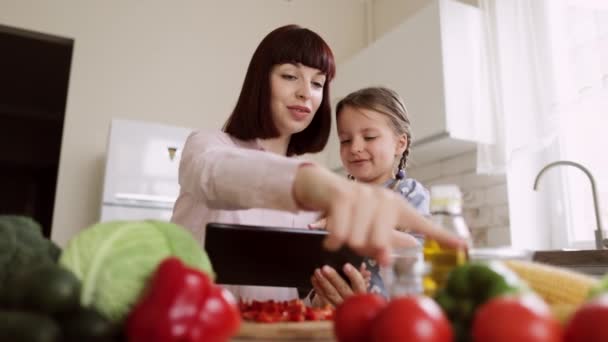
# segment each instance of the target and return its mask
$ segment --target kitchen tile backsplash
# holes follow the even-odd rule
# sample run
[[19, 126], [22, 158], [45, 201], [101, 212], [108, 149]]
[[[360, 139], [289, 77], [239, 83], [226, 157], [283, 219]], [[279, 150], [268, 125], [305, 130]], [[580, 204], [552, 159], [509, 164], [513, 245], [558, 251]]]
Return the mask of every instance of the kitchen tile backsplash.
[[450, 183], [459, 185], [463, 193], [463, 214], [472, 234], [475, 246], [479, 247], [504, 246], [510, 244], [508, 198], [507, 194], [506, 179], [505, 175], [481, 175], [476, 173], [476, 151], [471, 151], [441, 161], [423, 165], [416, 165], [414, 158], [408, 168], [408, 175], [418, 180], [428, 187], [434, 184], [443, 184]]

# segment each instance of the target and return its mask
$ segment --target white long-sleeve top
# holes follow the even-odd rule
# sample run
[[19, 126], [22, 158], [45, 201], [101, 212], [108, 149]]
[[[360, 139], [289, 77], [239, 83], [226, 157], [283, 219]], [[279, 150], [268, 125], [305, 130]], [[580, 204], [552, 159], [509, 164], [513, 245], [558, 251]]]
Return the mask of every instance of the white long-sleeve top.
[[[207, 222], [213, 222], [283, 227], [304, 228], [316, 219], [318, 213], [299, 211], [293, 196], [293, 183], [298, 166], [305, 161], [277, 155], [264, 150], [257, 140], [249, 141], [242, 141], [222, 132], [198, 132], [190, 134], [183, 149], [179, 169], [180, 194], [175, 204], [171, 221], [189, 229], [204, 247], [205, 229]], [[238, 299], [249, 300], [287, 300], [297, 298], [298, 294], [295, 288], [262, 287], [257, 286], [226, 286]]]

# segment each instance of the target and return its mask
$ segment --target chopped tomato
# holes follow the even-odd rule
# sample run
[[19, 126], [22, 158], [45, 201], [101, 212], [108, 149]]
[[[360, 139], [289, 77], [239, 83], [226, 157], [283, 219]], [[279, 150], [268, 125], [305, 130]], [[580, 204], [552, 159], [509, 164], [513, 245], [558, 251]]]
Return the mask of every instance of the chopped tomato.
[[264, 323], [272, 323], [280, 321], [280, 316], [274, 315], [270, 313], [266, 312], [261, 312], [257, 314], [256, 320], [257, 322]]
[[241, 316], [244, 320], [265, 323], [288, 322], [295, 322], [319, 320], [332, 320], [334, 309], [330, 306], [318, 308], [307, 307], [302, 300], [295, 299], [288, 301], [263, 301], [239, 302], [239, 308], [241, 312]]

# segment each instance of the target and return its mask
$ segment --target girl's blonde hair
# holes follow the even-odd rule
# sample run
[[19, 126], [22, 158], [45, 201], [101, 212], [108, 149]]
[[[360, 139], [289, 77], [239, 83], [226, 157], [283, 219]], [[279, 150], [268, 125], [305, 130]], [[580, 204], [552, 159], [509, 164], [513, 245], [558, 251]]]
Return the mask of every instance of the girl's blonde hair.
[[411, 126], [407, 110], [403, 101], [399, 94], [392, 90], [384, 87], [367, 87], [351, 93], [337, 103], [336, 110], [336, 119], [345, 107], [349, 107], [357, 109], [365, 109], [377, 112], [386, 115], [389, 119], [390, 125], [396, 135], [406, 134], [407, 140], [407, 146], [400, 159], [398, 168], [401, 170], [405, 169], [412, 141]]

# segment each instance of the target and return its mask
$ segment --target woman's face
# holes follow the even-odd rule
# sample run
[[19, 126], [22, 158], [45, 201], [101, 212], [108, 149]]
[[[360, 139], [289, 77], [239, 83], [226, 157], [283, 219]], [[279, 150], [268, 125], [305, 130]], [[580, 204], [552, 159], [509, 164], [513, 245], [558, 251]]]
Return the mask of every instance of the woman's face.
[[326, 81], [326, 77], [324, 73], [317, 69], [298, 64], [285, 63], [276, 65], [271, 69], [270, 78], [271, 96], [270, 103], [274, 124], [282, 136], [295, 134], [302, 131], [309, 125], [321, 103], [323, 98], [323, 90]]
[[388, 119], [384, 114], [371, 110], [345, 106], [337, 117], [338, 134], [340, 142], [340, 154], [342, 162], [345, 168], [356, 180], [368, 183], [382, 184], [394, 176], [396, 156], [401, 156], [408, 144], [406, 134], [396, 135], [390, 125]]

